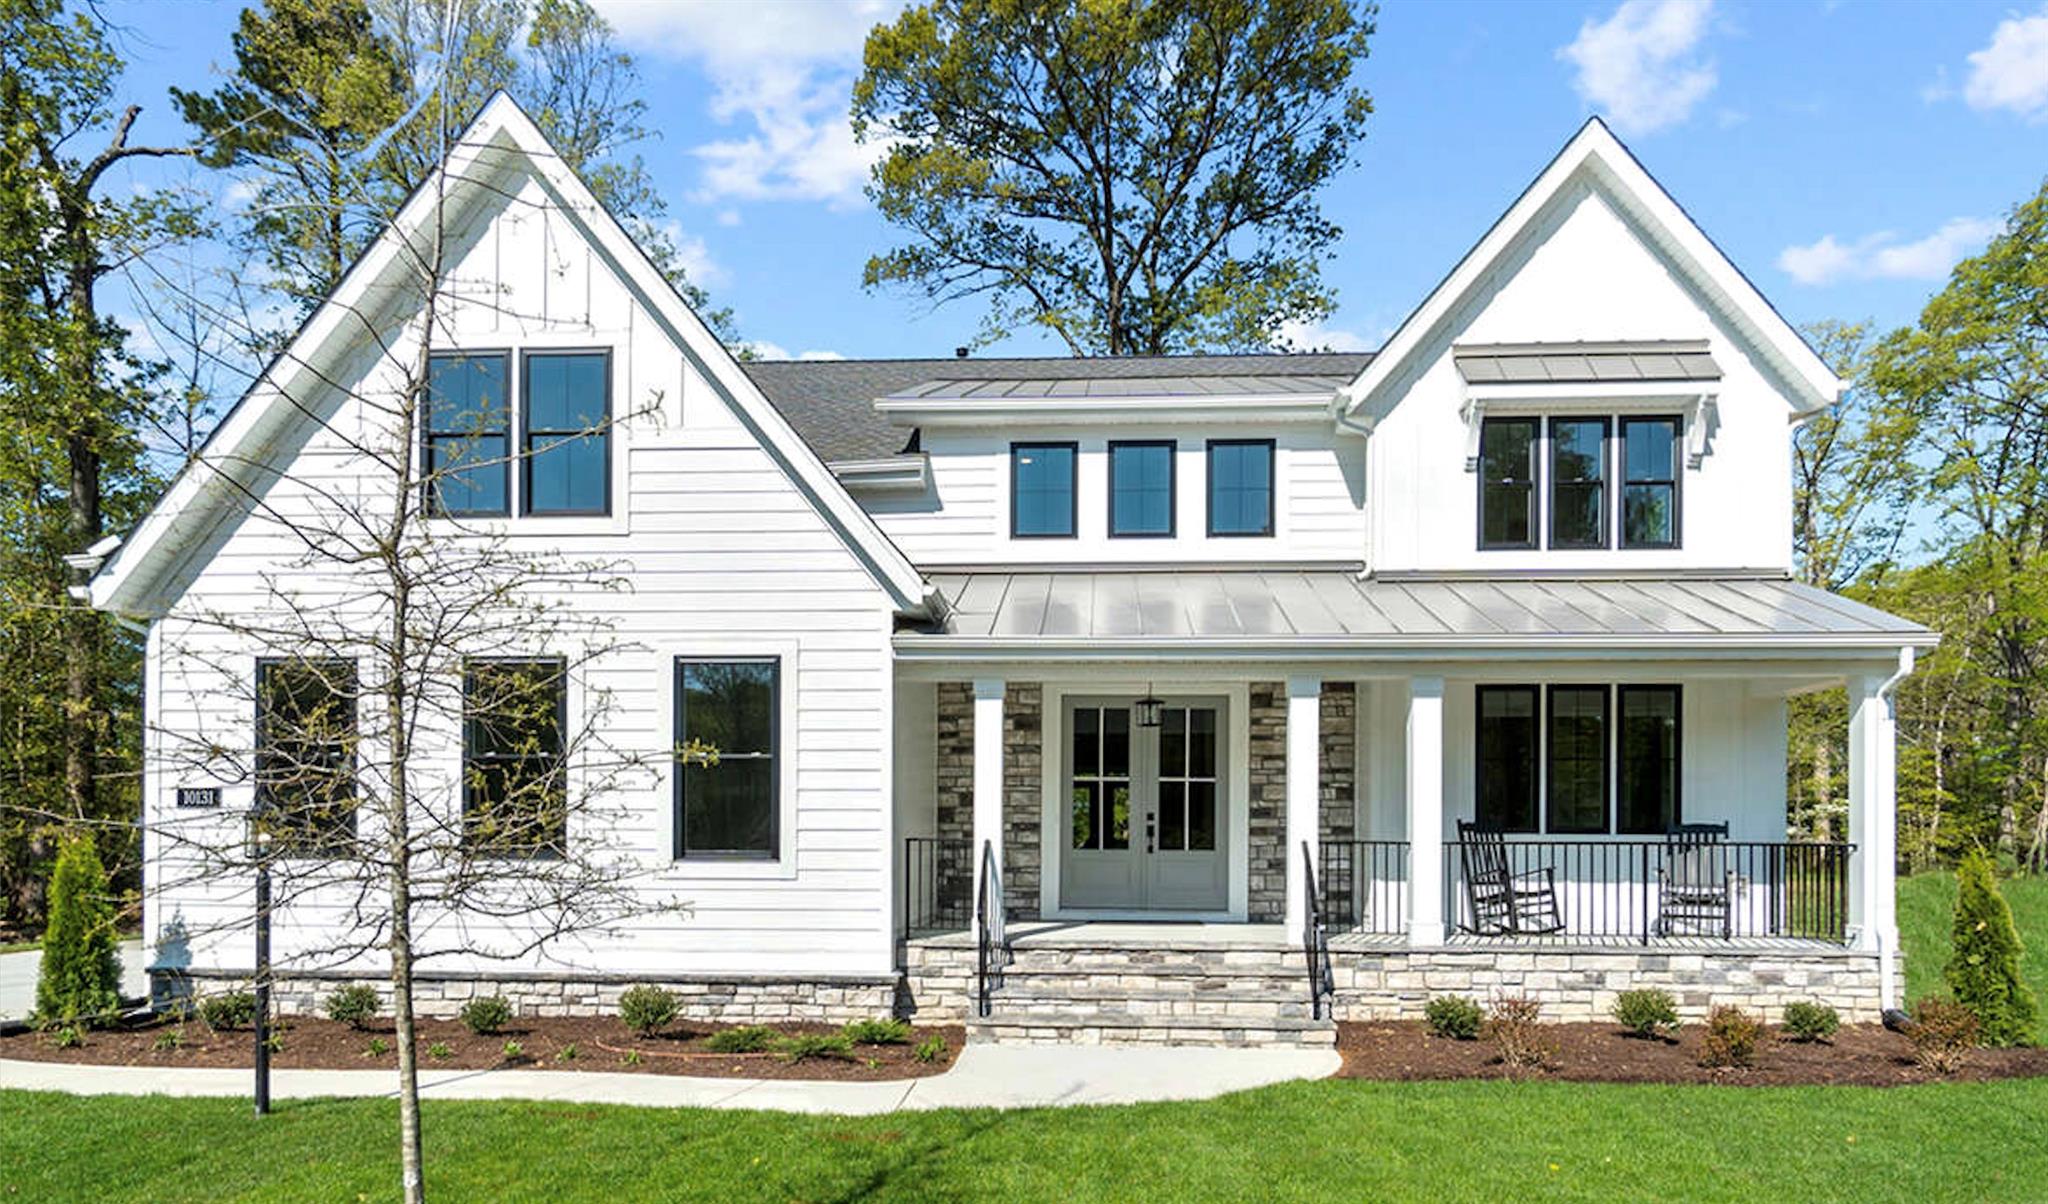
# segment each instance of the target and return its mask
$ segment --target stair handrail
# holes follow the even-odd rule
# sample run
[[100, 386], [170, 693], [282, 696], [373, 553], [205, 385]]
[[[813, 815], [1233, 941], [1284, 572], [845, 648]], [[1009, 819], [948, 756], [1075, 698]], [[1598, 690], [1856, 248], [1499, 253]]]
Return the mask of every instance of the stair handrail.
[[1304, 894], [1305, 898], [1303, 939], [1308, 971], [1312, 1019], [1326, 1019], [1330, 1012], [1329, 1002], [1334, 993], [1334, 975], [1331, 967], [1327, 930], [1323, 917], [1313, 853], [1308, 842], [1303, 840], [1301, 848], [1304, 865]]
[[990, 985], [991, 968], [998, 952], [1007, 947], [1002, 898], [1002, 884], [991, 841], [985, 840], [982, 846], [976, 893], [977, 965], [976, 1000], [977, 1015], [986, 1018], [991, 1012]]

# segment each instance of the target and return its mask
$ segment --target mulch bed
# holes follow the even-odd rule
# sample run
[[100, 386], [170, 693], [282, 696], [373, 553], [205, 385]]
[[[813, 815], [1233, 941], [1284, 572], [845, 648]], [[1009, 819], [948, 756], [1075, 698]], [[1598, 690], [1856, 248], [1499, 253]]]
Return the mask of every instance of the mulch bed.
[[1541, 1029], [1557, 1050], [1546, 1069], [1515, 1071], [1502, 1065], [1489, 1040], [1461, 1041], [1430, 1036], [1420, 1022], [1340, 1023], [1338, 1046], [1344, 1060], [1340, 1077], [1397, 1081], [1512, 1078], [1581, 1082], [1711, 1084], [1755, 1086], [1821, 1085], [1894, 1086], [1941, 1081], [1975, 1081], [2048, 1075], [2048, 1048], [1970, 1050], [1961, 1069], [1945, 1079], [1916, 1065], [1908, 1040], [1877, 1025], [1844, 1025], [1830, 1043], [1806, 1043], [1777, 1039], [1765, 1045], [1751, 1068], [1715, 1069], [1697, 1063], [1701, 1025], [1686, 1025], [1674, 1039], [1637, 1039], [1610, 1023], [1545, 1024]]
[[[703, 1049], [704, 1037], [725, 1026], [680, 1021], [656, 1037], [635, 1038], [613, 1017], [521, 1018], [494, 1036], [476, 1036], [457, 1021], [421, 1019], [418, 1023], [419, 1066], [424, 1070], [514, 1068], [564, 1072], [596, 1071], [739, 1078], [863, 1081], [898, 1080], [939, 1074], [951, 1066], [966, 1036], [959, 1026], [913, 1027], [907, 1045], [855, 1046], [852, 1058], [819, 1057], [791, 1063], [775, 1053], [719, 1054]], [[253, 1033], [248, 1029], [214, 1032], [196, 1019], [179, 1022], [162, 1018], [121, 1028], [85, 1031], [77, 1048], [59, 1048], [48, 1034], [29, 1032], [0, 1037], [0, 1058], [81, 1064], [177, 1067], [248, 1068], [253, 1064]], [[397, 1067], [392, 1021], [381, 1017], [361, 1031], [325, 1018], [293, 1017], [281, 1020], [283, 1048], [271, 1056], [274, 1068], [360, 1069]], [[933, 1062], [919, 1062], [913, 1053], [918, 1044], [935, 1035], [945, 1039], [945, 1051]], [[838, 1032], [833, 1026], [810, 1024], [773, 1025], [777, 1032], [791, 1035]], [[158, 1039], [171, 1032], [179, 1033], [177, 1049], [157, 1049]], [[516, 1040], [522, 1051], [508, 1059], [506, 1042]], [[381, 1038], [386, 1050], [372, 1055], [371, 1039]], [[438, 1058], [427, 1051], [439, 1042], [448, 1054]], [[561, 1056], [573, 1044], [574, 1057]]]

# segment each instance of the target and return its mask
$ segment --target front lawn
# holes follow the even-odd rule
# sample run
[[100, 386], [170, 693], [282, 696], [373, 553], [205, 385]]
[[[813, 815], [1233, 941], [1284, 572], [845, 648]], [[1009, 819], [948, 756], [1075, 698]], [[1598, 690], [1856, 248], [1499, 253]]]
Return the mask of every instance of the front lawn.
[[[2034, 1080], [1889, 1089], [1657, 1087], [1491, 1082], [1405, 1084], [1335, 1081], [1290, 1084], [1207, 1102], [1015, 1112], [957, 1112], [848, 1119], [537, 1103], [428, 1103], [429, 1188], [443, 1200], [842, 1199], [1430, 1199], [1945, 1200], [2023, 1198], [2048, 1181], [2048, 1154], [2037, 1129], [2048, 1108], [2048, 1081]], [[263, 1122], [249, 1117], [247, 1101], [98, 1098], [0, 1092], [0, 1198], [48, 1200], [385, 1200], [396, 1195], [395, 1105], [387, 1101], [288, 1102]]]
[[[1898, 919], [1901, 941], [1906, 953], [1906, 999], [1913, 1000], [1928, 994], [1948, 994], [1941, 972], [1950, 955], [1956, 880], [1953, 871], [1937, 871], [1901, 879], [1898, 889]], [[2048, 1007], [2048, 876], [2033, 875], [2000, 880], [2000, 888], [2013, 912], [2017, 929], [2025, 948], [2024, 973], [2037, 998]]]

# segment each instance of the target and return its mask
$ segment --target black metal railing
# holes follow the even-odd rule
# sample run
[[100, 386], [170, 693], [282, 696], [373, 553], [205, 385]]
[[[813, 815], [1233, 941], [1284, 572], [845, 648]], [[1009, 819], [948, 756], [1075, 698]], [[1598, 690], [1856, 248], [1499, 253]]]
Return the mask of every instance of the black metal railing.
[[1455, 932], [1488, 936], [1543, 936], [1618, 943], [1643, 943], [1677, 937], [1717, 939], [1774, 938], [1843, 942], [1846, 938], [1851, 845], [1842, 843], [1698, 841], [1683, 843], [1663, 839], [1551, 839], [1508, 836], [1504, 841], [1505, 865], [1500, 864], [1501, 843], [1450, 841], [1444, 845], [1445, 916]]
[[905, 932], [911, 934], [966, 931], [972, 925], [973, 865], [971, 839], [911, 836], [905, 839], [904, 874]]
[[1321, 845], [1322, 908], [1326, 923], [1332, 931], [1395, 935], [1406, 933], [1407, 915], [1409, 843], [1402, 841], [1368, 840], [1324, 841]]
[[980, 870], [977, 878], [975, 907], [977, 942], [976, 1012], [986, 1018], [992, 1010], [991, 994], [994, 976], [1000, 973], [1007, 948], [1004, 905], [1000, 873], [990, 841], [985, 841], [981, 849]]
[[1304, 948], [1306, 956], [1312, 1019], [1325, 1019], [1329, 1013], [1329, 1001], [1334, 993], [1334, 979], [1327, 936], [1327, 930], [1321, 908], [1315, 860], [1307, 840], [1300, 845], [1304, 864]]

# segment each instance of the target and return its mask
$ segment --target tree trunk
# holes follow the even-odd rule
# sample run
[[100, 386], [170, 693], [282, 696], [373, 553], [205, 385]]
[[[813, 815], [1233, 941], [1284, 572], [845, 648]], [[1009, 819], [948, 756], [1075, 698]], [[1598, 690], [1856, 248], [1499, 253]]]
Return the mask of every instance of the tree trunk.
[[[99, 410], [91, 395], [99, 387], [95, 350], [97, 320], [92, 288], [99, 268], [81, 206], [65, 205], [68, 253], [67, 303], [72, 330], [60, 357], [65, 381], [87, 395], [77, 404], [65, 439], [68, 465], [66, 533], [70, 553], [82, 553], [98, 541], [102, 533]], [[102, 626], [100, 616], [87, 605], [73, 600], [66, 591], [58, 600], [64, 614], [65, 675], [64, 716], [66, 801], [74, 819], [84, 820], [95, 816]]]
[[[406, 759], [409, 754], [406, 730], [407, 707], [403, 687], [405, 666], [402, 655], [405, 645], [401, 636], [386, 664], [392, 680], [386, 694], [386, 720], [390, 730], [391, 803], [387, 817], [388, 833], [391, 928], [390, 947], [395, 1035], [398, 1050], [402, 1180], [406, 1204], [420, 1204], [424, 1200], [423, 1167], [413, 986], [413, 951], [410, 939], [410, 874], [409, 787], [406, 775]], [[399, 632], [406, 617], [400, 604], [393, 632]]]

